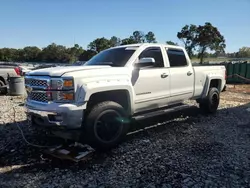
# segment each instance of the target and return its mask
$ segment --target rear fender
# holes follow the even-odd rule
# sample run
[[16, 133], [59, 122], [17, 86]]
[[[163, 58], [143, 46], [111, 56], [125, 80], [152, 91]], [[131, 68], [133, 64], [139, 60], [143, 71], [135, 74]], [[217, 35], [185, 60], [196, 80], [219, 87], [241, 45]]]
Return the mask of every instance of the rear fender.
[[202, 94], [202, 98], [205, 98], [208, 94], [209, 88], [210, 90], [210, 84], [212, 80], [219, 80], [219, 84], [218, 89], [219, 91], [223, 91], [222, 90], [224, 86], [223, 85], [223, 79], [225, 79], [221, 76], [217, 75], [209, 76], [209, 74], [206, 78], [206, 80]]

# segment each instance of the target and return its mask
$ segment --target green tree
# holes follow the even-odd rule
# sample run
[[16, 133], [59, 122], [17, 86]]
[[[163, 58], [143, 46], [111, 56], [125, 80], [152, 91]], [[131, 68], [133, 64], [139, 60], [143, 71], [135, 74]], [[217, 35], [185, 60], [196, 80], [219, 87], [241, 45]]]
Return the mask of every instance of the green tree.
[[134, 31], [132, 36], [131, 36], [133, 40], [137, 43], [144, 43], [146, 39], [145, 40], [145, 36], [143, 32], [141, 31]]
[[79, 60], [82, 61], [87, 61], [93, 57], [93, 56], [97, 54], [95, 51], [91, 50], [87, 50], [85, 51], [80, 55]]
[[197, 26], [192, 24], [190, 25], [185, 25], [180, 32], [177, 33], [177, 37], [184, 43], [186, 50], [189, 56], [191, 57], [193, 56], [195, 51], [198, 51], [198, 56], [200, 59], [200, 63], [203, 63], [204, 56], [208, 54], [204, 53], [208, 50], [217, 52], [218, 53], [224, 52], [224, 50], [226, 46], [224, 37], [221, 34], [216, 27], [214, 27], [211, 23], [207, 22], [203, 25], [201, 25]]
[[180, 32], [177, 33], [177, 37], [182, 41], [188, 54], [190, 57], [193, 56], [195, 49], [196, 45], [197, 45], [196, 41], [197, 31], [197, 26], [192, 24], [190, 25], [186, 25], [182, 28]]
[[79, 60], [81, 54], [83, 54], [84, 50], [84, 49], [77, 44], [75, 44], [74, 47], [69, 48], [68, 47], [67, 52], [69, 56], [69, 62], [72, 63], [77, 61], [78, 60]]
[[51, 62], [69, 62], [70, 60], [70, 56], [68, 52], [66, 47], [62, 45], [57, 45], [54, 43], [51, 44], [44, 48], [43, 49], [41, 55], [42, 53], [42, 61]]
[[214, 27], [211, 23], [207, 22], [202, 27], [201, 25], [197, 27], [197, 35], [195, 39], [195, 42], [198, 47], [198, 57], [200, 58], [200, 62], [202, 65], [203, 61], [205, 52], [209, 49], [210, 51], [214, 51], [218, 53], [224, 52], [224, 50], [226, 46], [224, 36], [222, 35], [221, 34], [216, 27]]
[[41, 52], [41, 49], [35, 46], [26, 46], [28, 47], [24, 47], [20, 52], [20, 59], [21, 59], [28, 62], [34, 62], [39, 61], [39, 56]]
[[121, 43], [121, 39], [115, 36], [112, 36], [110, 40], [111, 46], [112, 47], [119, 46]]
[[149, 31], [145, 36], [145, 38], [146, 42], [151, 43], [156, 43], [157, 42], [156, 39], [155, 34], [151, 31]]
[[98, 53], [106, 49], [111, 47], [112, 45], [111, 46], [111, 41], [103, 37], [102, 38], [98, 38], [93, 41], [88, 45], [88, 49], [96, 52], [97, 53]]
[[179, 44], [172, 42], [174, 41], [166, 41], [166, 44], [171, 45], [177, 45]]
[[135, 44], [137, 43], [131, 35], [129, 38], [126, 38], [121, 41], [121, 45]]
[[121, 41], [121, 45], [134, 44], [139, 43], [143, 43], [147, 42], [150, 43], [154, 43], [158, 42], [156, 40], [155, 34], [151, 31], [149, 31], [146, 35], [141, 31], [134, 31], [130, 37], [126, 38], [125, 38]]
[[3, 61], [8, 61], [6, 62], [13, 61], [17, 61], [19, 58], [19, 51], [18, 49], [10, 48], [2, 48], [0, 51], [0, 60]]
[[241, 58], [249, 58], [250, 56], [250, 47], [243, 47], [239, 49], [238, 53], [238, 57]]

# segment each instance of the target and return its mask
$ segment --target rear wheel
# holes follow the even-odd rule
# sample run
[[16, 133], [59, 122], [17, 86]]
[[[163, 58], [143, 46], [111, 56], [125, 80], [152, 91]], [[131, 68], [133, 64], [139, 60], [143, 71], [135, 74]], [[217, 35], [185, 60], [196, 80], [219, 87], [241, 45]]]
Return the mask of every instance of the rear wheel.
[[114, 147], [122, 141], [128, 131], [129, 127], [128, 118], [127, 114], [123, 107], [119, 104], [115, 102], [111, 101], [106, 101], [95, 105], [90, 111], [87, 116], [85, 122], [83, 136], [87, 138], [84, 139], [93, 147], [102, 150], [106, 150]]
[[220, 93], [218, 89], [216, 88], [210, 88], [208, 94], [206, 98], [199, 101], [199, 106], [204, 112], [209, 113], [216, 113], [217, 110], [219, 105], [220, 99]]
[[[0, 94], [3, 95], [7, 94], [7, 87], [3, 87], [3, 86], [5, 86], [4, 82], [0, 80]], [[3, 87], [3, 88], [2, 87]]]

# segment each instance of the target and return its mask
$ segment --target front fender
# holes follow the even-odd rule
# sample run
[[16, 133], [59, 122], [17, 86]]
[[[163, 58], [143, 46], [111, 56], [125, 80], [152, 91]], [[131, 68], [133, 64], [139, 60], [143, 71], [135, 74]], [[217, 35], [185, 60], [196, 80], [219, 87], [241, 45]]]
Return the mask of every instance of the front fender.
[[96, 93], [108, 91], [117, 90], [125, 90], [128, 92], [130, 105], [131, 109], [130, 108], [131, 113], [133, 113], [134, 105], [134, 91], [132, 85], [127, 82], [123, 82], [116, 80], [118, 81], [105, 81], [93, 82], [77, 86], [76, 93], [76, 99], [77, 103], [85, 105], [84, 106], [86, 110], [87, 104], [87, 103], [92, 95]]

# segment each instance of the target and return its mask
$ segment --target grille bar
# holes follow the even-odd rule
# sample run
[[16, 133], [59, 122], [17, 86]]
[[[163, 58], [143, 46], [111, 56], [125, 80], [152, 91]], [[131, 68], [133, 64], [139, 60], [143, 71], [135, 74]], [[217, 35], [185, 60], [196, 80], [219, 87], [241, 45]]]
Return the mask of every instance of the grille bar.
[[43, 76], [45, 77], [39, 76], [40, 77], [34, 76], [35, 77], [31, 76], [26, 76], [25, 79], [25, 85], [29, 87], [31, 87], [37, 89], [42, 89], [44, 90], [49, 88], [50, 84], [50, 82], [51, 82], [49, 77]]
[[25, 81], [27, 85], [34, 86], [42, 86], [46, 87], [47, 85], [47, 81], [45, 80], [40, 80], [30, 79], [26, 79]]
[[47, 94], [48, 91], [45, 91], [49, 89], [51, 84], [51, 80], [50, 77], [46, 76], [27, 76], [29, 75], [25, 76], [25, 85], [27, 90], [28, 96], [28, 100], [36, 101], [37, 102], [47, 103], [51, 100], [50, 99]]
[[33, 91], [28, 94], [28, 99], [31, 100], [41, 102], [47, 103], [49, 102], [48, 97], [46, 93], [47, 92], [41, 92]]

